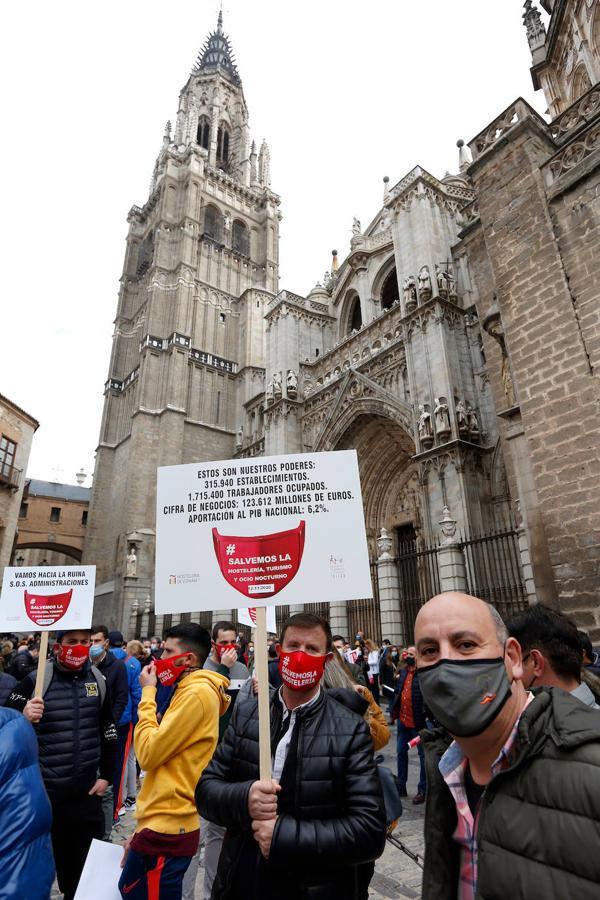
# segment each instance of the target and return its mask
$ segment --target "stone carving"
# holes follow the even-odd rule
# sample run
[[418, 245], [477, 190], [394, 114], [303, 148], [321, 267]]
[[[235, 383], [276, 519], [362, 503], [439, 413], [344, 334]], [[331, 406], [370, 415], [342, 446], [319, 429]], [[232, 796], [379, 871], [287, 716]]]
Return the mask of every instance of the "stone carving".
[[477, 414], [474, 408], [469, 404], [467, 408], [468, 426], [469, 434], [472, 440], [478, 440], [480, 431], [479, 427], [479, 423]]
[[419, 294], [422, 300], [428, 300], [432, 295], [432, 284], [429, 269], [427, 265], [423, 265], [419, 272], [418, 278]]
[[353, 235], [360, 235], [361, 233], [361, 224], [360, 220], [355, 217], [353, 220], [352, 231]]
[[460, 436], [468, 435], [469, 427], [469, 416], [467, 406], [464, 400], [459, 400], [456, 404], [456, 414], [458, 429]]
[[434, 414], [435, 420], [436, 431], [439, 438], [447, 437], [450, 434], [451, 430], [448, 405], [445, 401], [445, 398], [435, 398]]
[[274, 404], [274, 383], [271, 379], [268, 384], [266, 391], [266, 402], [268, 406]]
[[282, 395], [282, 377], [281, 372], [277, 372], [273, 374], [273, 392], [275, 400], [281, 399]]
[[147, 615], [150, 613], [152, 606], [151, 596], [152, 595], [148, 594], [147, 595], [144, 602], [144, 614]]
[[225, 232], [229, 232], [231, 228], [231, 215], [227, 212], [225, 212], [223, 218], [223, 225]]
[[416, 281], [414, 275], [409, 275], [405, 280], [403, 286], [403, 291], [405, 307], [406, 312], [409, 313], [415, 310], [417, 306], [417, 300]]
[[288, 398], [293, 399], [297, 399], [297, 393], [298, 379], [296, 373], [292, 370], [288, 370], [286, 380], [286, 389]]
[[137, 558], [136, 554], [135, 545], [132, 544], [126, 559], [126, 577], [136, 577], [137, 567]]
[[431, 417], [427, 404], [420, 404], [418, 408], [419, 409], [418, 430], [420, 439], [423, 446], [426, 449], [430, 448], [433, 443], [433, 431]]
[[243, 444], [243, 435], [244, 431], [243, 426], [240, 425], [236, 433], [236, 441], [235, 446], [236, 450], [242, 449]]
[[439, 523], [441, 531], [444, 537], [443, 544], [453, 544], [456, 533], [457, 522], [451, 516], [449, 506], [444, 506], [442, 510], [442, 518]]
[[448, 268], [446, 269], [441, 266], [436, 266], [436, 275], [439, 295], [446, 298], [456, 296], [455, 283], [455, 279], [453, 274]]
[[376, 541], [379, 554], [378, 559], [390, 559], [391, 556], [390, 552], [393, 546], [393, 542], [386, 529], [382, 526], [379, 536]]

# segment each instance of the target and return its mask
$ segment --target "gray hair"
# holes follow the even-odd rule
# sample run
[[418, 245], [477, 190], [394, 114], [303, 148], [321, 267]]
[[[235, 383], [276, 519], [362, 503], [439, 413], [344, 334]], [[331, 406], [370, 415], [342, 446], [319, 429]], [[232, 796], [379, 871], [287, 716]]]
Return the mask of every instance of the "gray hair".
[[498, 643], [504, 646], [509, 636], [509, 634], [505, 624], [499, 612], [493, 605], [484, 601], [489, 612], [494, 626]]

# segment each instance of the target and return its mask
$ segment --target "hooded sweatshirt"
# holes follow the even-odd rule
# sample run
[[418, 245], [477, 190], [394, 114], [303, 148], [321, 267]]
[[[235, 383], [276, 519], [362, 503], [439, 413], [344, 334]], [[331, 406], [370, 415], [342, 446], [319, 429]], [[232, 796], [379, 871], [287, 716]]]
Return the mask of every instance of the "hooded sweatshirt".
[[219, 720], [230, 704], [226, 690], [229, 683], [227, 678], [215, 672], [200, 670], [190, 672], [177, 683], [171, 702], [159, 725], [156, 715], [156, 687], [144, 686], [138, 709], [138, 720], [134, 735], [135, 752], [140, 765], [146, 773], [137, 801], [136, 814], [136, 834], [145, 828], [164, 834], [179, 834], [198, 830], [198, 815], [193, 794], [200, 776], [212, 757], [217, 744]]

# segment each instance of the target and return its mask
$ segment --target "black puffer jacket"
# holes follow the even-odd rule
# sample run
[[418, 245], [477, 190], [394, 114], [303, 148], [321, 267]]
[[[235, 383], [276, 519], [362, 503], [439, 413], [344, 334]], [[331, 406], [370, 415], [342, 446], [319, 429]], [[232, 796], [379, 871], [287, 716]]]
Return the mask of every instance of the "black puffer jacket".
[[[66, 671], [58, 666], [55, 660], [47, 664], [53, 666], [53, 677], [44, 696], [44, 713], [40, 722], [34, 726], [38, 739], [40, 768], [49, 797], [87, 793], [96, 781], [98, 769], [101, 777], [113, 782], [116, 735], [108, 692], [102, 704], [97, 681], [88, 662], [80, 672]], [[34, 693], [35, 673], [31, 673], [14, 688], [7, 706], [22, 710]]]
[[17, 682], [15, 678], [5, 673], [0, 673], [0, 706], [4, 706], [7, 702]]
[[[478, 855], [477, 900], [529, 900], [540, 897], [561, 900], [597, 900], [600, 895], [600, 856], [598, 849], [600, 822], [600, 712], [589, 707], [557, 688], [543, 688], [520, 717], [516, 747], [517, 755], [512, 765], [492, 779], [482, 796], [477, 833]], [[439, 729], [421, 733], [425, 752], [428, 788], [425, 828], [425, 868], [421, 900], [456, 900], [459, 868], [459, 848], [451, 837], [458, 821], [454, 801], [438, 769], [438, 762], [450, 743], [448, 734]]]
[[[248, 806], [249, 787], [259, 778], [258, 716], [256, 699], [238, 700], [231, 724], [196, 789], [196, 802], [202, 817], [228, 828], [211, 897], [221, 900], [281, 900], [282, 895], [288, 900], [354, 900], [357, 896], [357, 867], [378, 857], [384, 850], [386, 824], [382, 793], [373, 754], [373, 745], [366, 723], [323, 691], [317, 701], [298, 713], [297, 743], [293, 736], [281, 780], [282, 790], [278, 796], [278, 814], [268, 862], [262, 858], [252, 835]], [[271, 701], [271, 732], [273, 752], [282, 716], [282, 703], [275, 694]]]

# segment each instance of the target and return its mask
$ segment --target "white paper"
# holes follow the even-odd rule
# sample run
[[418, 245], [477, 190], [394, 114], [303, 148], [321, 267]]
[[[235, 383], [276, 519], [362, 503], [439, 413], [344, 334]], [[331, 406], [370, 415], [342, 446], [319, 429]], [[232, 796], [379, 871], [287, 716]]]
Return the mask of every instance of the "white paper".
[[0, 598], [0, 631], [51, 631], [69, 629], [86, 629], [91, 628], [96, 566], [65, 566], [45, 567], [5, 567]]
[[[255, 607], [249, 608], [238, 608], [238, 623], [254, 628], [256, 627], [255, 611]], [[273, 634], [277, 633], [275, 606], [271, 606], [267, 608], [267, 613], [266, 617], [267, 621], [267, 632]]]
[[123, 846], [94, 839], [91, 844], [74, 900], [96, 900], [100, 897], [104, 900], [122, 900], [118, 885], [122, 871], [120, 864], [123, 857]]
[[[157, 614], [232, 608], [343, 601], [373, 597], [356, 450], [220, 461], [159, 468], [157, 488], [157, 525], [155, 607]], [[291, 567], [284, 552], [273, 552], [268, 558], [243, 548], [251, 541], [287, 534], [302, 533], [303, 549], [299, 564]], [[249, 594], [244, 594], [239, 582], [245, 582]], [[294, 571], [293, 576], [285, 572], [286, 567]]]

